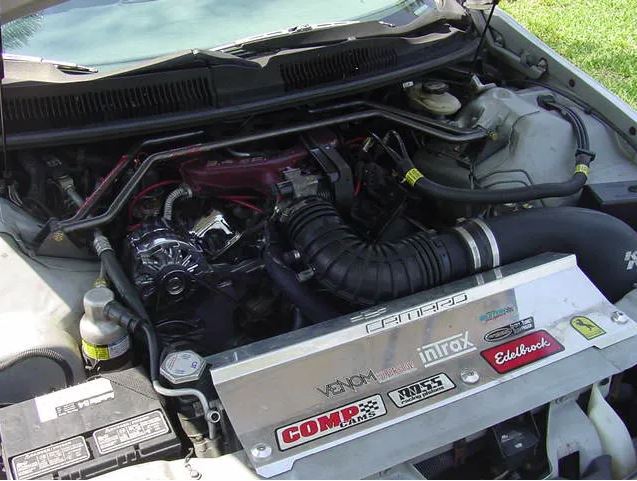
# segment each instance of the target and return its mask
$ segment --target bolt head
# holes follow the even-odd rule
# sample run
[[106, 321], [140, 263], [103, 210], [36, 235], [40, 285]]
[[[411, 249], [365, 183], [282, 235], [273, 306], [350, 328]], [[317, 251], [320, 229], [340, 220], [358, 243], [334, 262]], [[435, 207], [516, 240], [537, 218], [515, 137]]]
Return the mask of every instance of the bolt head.
[[471, 385], [475, 384], [480, 380], [480, 376], [478, 372], [472, 369], [466, 369], [462, 371], [461, 370], [460, 376], [462, 380], [465, 384]]
[[620, 325], [625, 324], [628, 322], [629, 318], [624, 313], [619, 311], [616, 311], [611, 314], [611, 321], [615, 323]]
[[272, 448], [268, 445], [264, 443], [257, 443], [250, 451], [252, 456], [257, 459], [264, 459], [270, 457], [272, 453]]

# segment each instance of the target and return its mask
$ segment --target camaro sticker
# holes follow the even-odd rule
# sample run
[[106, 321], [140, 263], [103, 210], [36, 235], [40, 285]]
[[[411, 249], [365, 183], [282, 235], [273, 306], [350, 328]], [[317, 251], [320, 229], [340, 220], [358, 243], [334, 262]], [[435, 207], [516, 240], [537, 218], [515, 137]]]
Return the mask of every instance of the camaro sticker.
[[511, 337], [533, 330], [535, 328], [533, 316], [492, 330], [485, 334], [484, 339], [488, 342], [498, 342]]
[[499, 373], [502, 374], [524, 366], [564, 350], [564, 348], [557, 340], [544, 330], [540, 330], [481, 352], [482, 357]]
[[309, 442], [383, 416], [387, 412], [381, 396], [377, 394], [342, 406], [315, 416], [308, 418], [280, 428], [276, 429], [276, 437], [281, 452]]
[[578, 316], [571, 319], [570, 324], [575, 330], [588, 340], [591, 340], [607, 333], [604, 330], [589, 318], [582, 316]]
[[456, 387], [446, 374], [442, 373], [427, 378], [402, 387], [396, 390], [389, 392], [388, 395], [397, 408], [402, 408], [445, 392], [452, 390]]

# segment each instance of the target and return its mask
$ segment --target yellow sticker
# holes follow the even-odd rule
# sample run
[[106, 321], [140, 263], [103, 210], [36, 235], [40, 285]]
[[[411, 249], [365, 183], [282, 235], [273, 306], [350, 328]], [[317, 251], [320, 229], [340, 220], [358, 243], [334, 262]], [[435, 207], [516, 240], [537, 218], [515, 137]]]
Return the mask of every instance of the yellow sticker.
[[570, 323], [573, 328], [588, 340], [591, 340], [605, 334], [604, 330], [589, 318], [581, 316], [571, 319]]
[[405, 178], [404, 179], [412, 188], [419, 179], [424, 177], [422, 173], [417, 169], [416, 168], [412, 168], [405, 174]]
[[584, 164], [577, 164], [575, 169], [575, 173], [581, 173], [588, 177], [590, 169], [589, 166], [588, 166]]
[[87, 357], [96, 360], [108, 360], [111, 358], [109, 348], [108, 346], [100, 346], [89, 343], [83, 340], [82, 343], [82, 348]]

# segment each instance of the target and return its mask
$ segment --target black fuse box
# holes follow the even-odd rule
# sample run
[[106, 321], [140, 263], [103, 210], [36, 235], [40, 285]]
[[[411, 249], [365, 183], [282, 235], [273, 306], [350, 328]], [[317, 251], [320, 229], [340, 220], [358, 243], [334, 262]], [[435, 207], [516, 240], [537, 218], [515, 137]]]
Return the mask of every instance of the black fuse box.
[[93, 477], [129, 465], [160, 459], [175, 459], [181, 456], [181, 444], [171, 425], [162, 405], [149, 380], [140, 370], [134, 368], [107, 374], [85, 383], [0, 409], [0, 435], [4, 465], [10, 479], [83, 479]]

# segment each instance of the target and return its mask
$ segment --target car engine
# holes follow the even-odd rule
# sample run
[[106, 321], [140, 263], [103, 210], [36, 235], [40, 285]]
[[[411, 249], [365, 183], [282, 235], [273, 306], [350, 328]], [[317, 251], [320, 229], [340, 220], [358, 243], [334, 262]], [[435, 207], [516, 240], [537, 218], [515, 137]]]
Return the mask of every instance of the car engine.
[[[219, 458], [237, 452], [258, 476], [368, 476], [410, 461], [414, 476], [528, 478], [588, 469], [605, 452], [613, 452], [613, 475], [635, 462], [622, 443], [635, 433], [633, 367], [637, 328], [634, 324], [637, 234], [636, 156], [607, 123], [573, 99], [543, 85], [520, 84], [445, 67], [427, 75], [359, 94], [152, 137], [11, 152], [13, 183], [1, 204], [2, 256], [14, 287], [7, 286], [0, 315], [21, 329], [0, 342], [0, 428], [5, 475], [9, 478], [86, 478], [143, 462]], [[617, 211], [599, 186], [624, 187], [627, 209]], [[38, 427], [38, 435], [21, 436], [24, 421]], [[41, 462], [46, 452], [61, 456], [64, 461]]]

